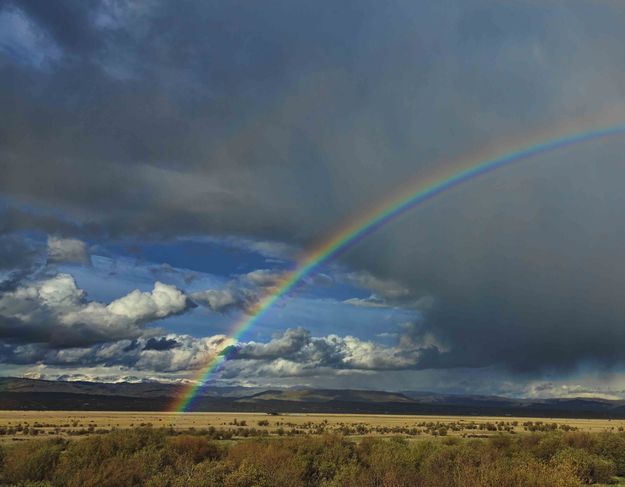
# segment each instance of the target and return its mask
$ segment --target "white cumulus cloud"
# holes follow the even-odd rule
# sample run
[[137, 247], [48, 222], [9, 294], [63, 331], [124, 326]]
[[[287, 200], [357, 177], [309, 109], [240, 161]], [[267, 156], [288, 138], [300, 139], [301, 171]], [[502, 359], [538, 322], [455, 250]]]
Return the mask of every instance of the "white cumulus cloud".
[[84, 345], [142, 336], [147, 323], [186, 311], [191, 305], [185, 294], [172, 286], [156, 282], [151, 292], [143, 292], [136, 290], [108, 304], [88, 300], [85, 292], [77, 286], [73, 277], [67, 274], [58, 274], [51, 278], [21, 285], [11, 292], [6, 292], [0, 296], [0, 338], [25, 343], [36, 343], [41, 342], [60, 347]]

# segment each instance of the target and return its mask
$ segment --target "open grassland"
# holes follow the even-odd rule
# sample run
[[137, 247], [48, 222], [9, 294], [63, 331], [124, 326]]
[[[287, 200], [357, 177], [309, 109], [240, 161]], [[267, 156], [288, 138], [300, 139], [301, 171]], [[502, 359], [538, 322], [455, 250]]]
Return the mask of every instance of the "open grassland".
[[354, 438], [335, 433], [301, 434], [291, 437], [260, 437], [223, 440], [205, 430], [179, 431], [168, 428], [143, 427], [120, 430], [70, 439], [58, 437], [0, 444], [0, 485], [15, 487], [280, 487], [544, 487], [570, 487], [588, 485], [617, 485], [625, 475], [625, 433], [593, 433], [577, 431], [526, 432], [518, 434], [498, 432], [486, 438], [464, 438], [457, 436], [422, 436], [416, 439], [402, 434], [387, 438], [372, 436]]
[[491, 417], [387, 415], [313, 414], [285, 414], [275, 415], [256, 413], [186, 413], [120, 412], [10, 411], [0, 411], [0, 442], [31, 439], [43, 436], [63, 437], [82, 436], [107, 433], [115, 430], [142, 427], [165, 428], [178, 432], [193, 431], [208, 432], [212, 437], [226, 439], [261, 436], [292, 436], [310, 434], [338, 433], [344, 436], [385, 436], [402, 435], [413, 437], [426, 435], [433, 436], [483, 437], [502, 433], [515, 434], [526, 432], [577, 431], [594, 433], [605, 432], [624, 432], [625, 420], [591, 419], [563, 419]]

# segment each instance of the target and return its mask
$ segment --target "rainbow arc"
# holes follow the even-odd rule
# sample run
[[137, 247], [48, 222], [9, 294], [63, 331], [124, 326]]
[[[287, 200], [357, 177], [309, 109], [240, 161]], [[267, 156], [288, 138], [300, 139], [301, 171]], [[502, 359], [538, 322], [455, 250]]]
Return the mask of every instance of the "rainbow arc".
[[337, 257], [380, 228], [414, 208], [468, 182], [505, 167], [544, 154], [593, 141], [619, 136], [625, 134], [625, 123], [604, 128], [551, 138], [517, 145], [516, 149], [492, 156], [483, 154], [467, 158], [457, 164], [445, 165], [446, 171], [412, 183], [395, 193], [395, 197], [388, 199], [373, 207], [367, 212], [351, 220], [338, 231], [300, 258], [295, 268], [282, 277], [269, 294], [265, 295], [244, 317], [233, 325], [229, 338], [222, 353], [217, 355], [200, 370], [173, 405], [172, 410], [180, 412], [188, 411], [201, 389], [220, 369], [243, 334], [266, 315], [279, 300], [290, 292], [304, 279], [324, 264]]

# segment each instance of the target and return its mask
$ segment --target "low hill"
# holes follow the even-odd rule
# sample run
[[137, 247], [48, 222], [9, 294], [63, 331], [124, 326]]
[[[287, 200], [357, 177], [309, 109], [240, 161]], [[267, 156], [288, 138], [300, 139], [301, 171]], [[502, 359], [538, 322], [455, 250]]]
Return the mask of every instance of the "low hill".
[[[417, 391], [390, 392], [382, 391], [297, 388], [271, 389], [236, 387], [206, 387], [194, 401], [194, 411], [276, 412], [325, 413], [353, 413], [402, 414], [522, 416], [551, 417], [625, 418], [625, 402], [595, 398], [520, 399], [491, 396], [441, 394]], [[123, 383], [73, 382], [15, 378], [0, 378], [0, 410], [84, 410], [157, 411], [170, 410], [184, 392], [182, 385], [153, 382]]]
[[335, 401], [352, 402], [379, 403], [410, 403], [415, 402], [404, 394], [380, 391], [352, 390], [335, 390], [313, 389], [282, 389], [280, 390], [269, 390], [255, 394], [245, 398], [241, 398], [240, 402], [251, 402], [259, 403], [263, 401], [283, 401], [296, 402], [327, 403]]

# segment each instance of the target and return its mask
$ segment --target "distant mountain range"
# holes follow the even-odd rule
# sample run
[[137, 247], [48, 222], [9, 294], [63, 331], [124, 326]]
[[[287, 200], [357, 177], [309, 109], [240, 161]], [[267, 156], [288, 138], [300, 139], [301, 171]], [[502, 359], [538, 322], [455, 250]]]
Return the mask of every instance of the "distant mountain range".
[[[273, 389], [238, 387], [206, 387], [194, 403], [194, 411], [349, 413], [465, 415], [498, 415], [551, 417], [625, 418], [625, 400], [611, 400], [591, 398], [516, 399], [492, 396], [441, 394], [415, 391], [391, 392], [380, 391], [295, 388], [289, 389]], [[99, 410], [168, 411], [181, 393], [181, 385], [150, 382], [129, 383], [72, 382], [17, 378], [0, 378], [0, 409], [9, 410]]]

